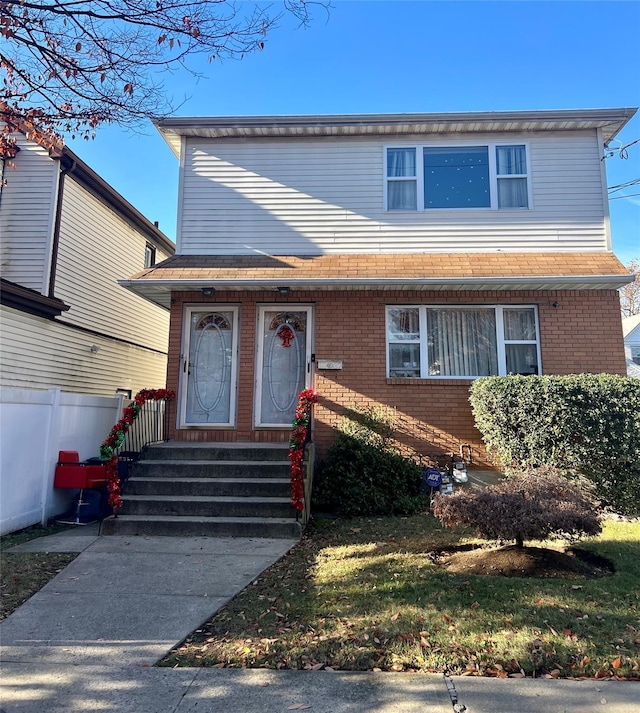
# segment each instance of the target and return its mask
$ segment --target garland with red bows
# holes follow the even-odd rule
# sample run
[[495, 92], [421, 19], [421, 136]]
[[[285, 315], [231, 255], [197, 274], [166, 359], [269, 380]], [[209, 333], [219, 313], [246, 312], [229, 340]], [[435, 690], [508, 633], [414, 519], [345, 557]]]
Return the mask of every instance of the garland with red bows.
[[104, 461], [109, 495], [109, 504], [117, 516], [117, 510], [121, 508], [123, 504], [120, 491], [120, 484], [117, 471], [118, 457], [113, 452], [121, 447], [125, 440], [126, 434], [138, 415], [141, 409], [147, 401], [171, 400], [175, 398], [175, 392], [168, 389], [142, 389], [135, 397], [132, 403], [124, 409], [122, 418], [113, 426], [109, 434], [100, 447], [100, 458]]
[[291, 504], [297, 510], [301, 512], [304, 508], [303, 469], [304, 452], [311, 416], [312, 405], [318, 402], [318, 395], [314, 390], [308, 389], [300, 392], [293, 422], [289, 445], [289, 457], [291, 461]]

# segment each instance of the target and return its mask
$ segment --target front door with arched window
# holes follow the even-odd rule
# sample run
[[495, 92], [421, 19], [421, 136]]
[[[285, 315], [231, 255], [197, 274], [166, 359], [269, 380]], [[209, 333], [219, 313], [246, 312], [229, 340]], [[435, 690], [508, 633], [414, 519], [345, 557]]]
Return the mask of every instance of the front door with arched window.
[[299, 393], [312, 385], [311, 343], [312, 331], [312, 307], [307, 305], [279, 304], [279, 305], [260, 305], [258, 312], [258, 341], [256, 353], [256, 367], [254, 423], [258, 427], [289, 427], [293, 421]]

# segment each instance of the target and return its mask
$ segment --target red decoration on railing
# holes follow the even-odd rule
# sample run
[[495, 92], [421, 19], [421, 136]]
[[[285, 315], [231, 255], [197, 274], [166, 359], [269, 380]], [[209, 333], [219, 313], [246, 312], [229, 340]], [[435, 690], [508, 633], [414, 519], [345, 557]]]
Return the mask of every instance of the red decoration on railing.
[[126, 434], [138, 415], [142, 407], [148, 401], [171, 400], [175, 398], [175, 392], [168, 389], [142, 389], [135, 397], [133, 402], [124, 409], [122, 418], [113, 426], [108, 436], [100, 447], [100, 458], [105, 461], [105, 466], [109, 496], [109, 505], [113, 508], [115, 516], [122, 505], [122, 500], [120, 490], [120, 485], [117, 470], [118, 457], [114, 453], [125, 441]]
[[294, 333], [290, 327], [285, 325], [278, 331], [278, 335], [283, 341], [282, 347], [291, 347], [291, 340], [295, 337]]
[[314, 390], [308, 389], [300, 392], [291, 431], [289, 447], [289, 457], [291, 461], [291, 504], [297, 511], [302, 511], [304, 506], [303, 469], [304, 451], [311, 418], [312, 405], [318, 402], [318, 395]]

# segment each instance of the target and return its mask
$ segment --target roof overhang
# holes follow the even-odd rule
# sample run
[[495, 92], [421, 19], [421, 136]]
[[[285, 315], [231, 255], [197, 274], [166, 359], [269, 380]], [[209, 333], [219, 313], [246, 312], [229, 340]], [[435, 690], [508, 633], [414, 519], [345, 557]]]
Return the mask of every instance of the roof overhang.
[[48, 319], [52, 319], [58, 316], [71, 308], [58, 298], [43, 295], [31, 289], [22, 286], [0, 277], [0, 303], [5, 306], [24, 312]]
[[198, 117], [168, 117], [155, 120], [154, 124], [176, 155], [180, 154], [181, 137], [226, 138], [296, 138], [354, 136], [391, 137], [406, 135], [493, 132], [526, 132], [600, 129], [605, 143], [609, 142], [636, 113], [637, 108], [610, 108], [604, 109], [512, 111], [478, 112], [326, 115], [258, 116]]
[[[119, 284], [154, 303], [169, 309], [172, 292], [199, 292], [207, 287], [223, 292], [251, 291], [277, 294], [278, 288], [288, 287], [293, 296], [296, 292], [381, 291], [385, 292], [504, 291], [606, 290], [618, 289], [634, 279], [611, 253], [573, 254], [530, 254], [527, 261], [523, 254], [495, 254], [451, 255], [416, 255], [412, 256], [376, 255], [268, 257], [232, 256], [176, 256]], [[545, 273], [545, 266], [553, 268]], [[403, 259], [409, 257], [409, 266]]]

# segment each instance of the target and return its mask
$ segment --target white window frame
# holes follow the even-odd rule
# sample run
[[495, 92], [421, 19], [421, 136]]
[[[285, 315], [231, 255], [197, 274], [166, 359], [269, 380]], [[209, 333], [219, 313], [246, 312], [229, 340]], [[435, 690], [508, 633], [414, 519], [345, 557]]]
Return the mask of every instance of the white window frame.
[[[532, 198], [530, 148], [529, 142], [517, 140], [505, 140], [492, 142], [480, 141], [450, 142], [433, 144], [427, 143], [404, 143], [384, 144], [383, 149], [383, 179], [384, 211], [395, 214], [399, 213], [434, 212], [481, 211], [498, 211], [502, 213], [513, 211], [519, 212], [532, 210], [533, 206]], [[490, 191], [490, 205], [485, 207], [425, 208], [424, 199], [424, 148], [460, 148], [465, 146], [472, 147], [486, 147], [488, 151]], [[402, 179], [387, 176], [387, 161], [388, 149], [407, 149], [412, 147], [416, 152], [416, 173], [417, 207], [416, 211], [404, 209], [389, 209], [388, 204], [388, 182]], [[527, 182], [527, 207], [516, 207], [498, 208], [498, 182], [496, 152], [497, 146], [525, 146], [527, 174], [505, 174], [500, 176], [500, 180], [519, 178], [525, 178]]]
[[[385, 313], [386, 378], [395, 378], [444, 380], [461, 379], [474, 380], [483, 376], [453, 375], [431, 375], [428, 371], [427, 314], [429, 309], [493, 309], [495, 314], [497, 357], [498, 367], [498, 376], [507, 376], [506, 361], [506, 346], [513, 344], [536, 344], [538, 375], [543, 374], [542, 369], [538, 307], [534, 304], [515, 304], [385, 304]], [[417, 340], [407, 340], [389, 341], [389, 314], [391, 309], [415, 309], [419, 311], [420, 376], [395, 376], [390, 373], [390, 344], [407, 343], [417, 343]], [[505, 340], [504, 335], [504, 311], [510, 309], [533, 309], [534, 313], [536, 336], [536, 340]]]

